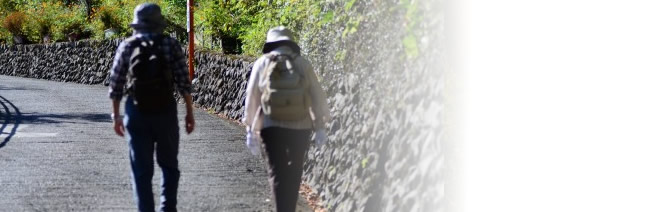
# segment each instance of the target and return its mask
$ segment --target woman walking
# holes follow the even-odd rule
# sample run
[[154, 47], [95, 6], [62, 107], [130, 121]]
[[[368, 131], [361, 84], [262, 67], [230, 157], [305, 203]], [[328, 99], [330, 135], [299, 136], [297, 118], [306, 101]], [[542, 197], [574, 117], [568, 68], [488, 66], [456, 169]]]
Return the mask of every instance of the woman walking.
[[[323, 145], [327, 140], [325, 126], [330, 117], [330, 112], [326, 100], [326, 96], [309, 61], [300, 55], [300, 47], [295, 43], [291, 30], [281, 26], [269, 30], [263, 50], [264, 55], [255, 62], [247, 85], [245, 105], [244, 123], [248, 126], [247, 145], [254, 154], [258, 154], [261, 149], [266, 152], [269, 166], [269, 177], [276, 206], [277, 212], [291, 212], [295, 211], [301, 179], [304, 159], [310, 145], [310, 135], [314, 132], [317, 145]], [[263, 145], [260, 149], [260, 141]]]

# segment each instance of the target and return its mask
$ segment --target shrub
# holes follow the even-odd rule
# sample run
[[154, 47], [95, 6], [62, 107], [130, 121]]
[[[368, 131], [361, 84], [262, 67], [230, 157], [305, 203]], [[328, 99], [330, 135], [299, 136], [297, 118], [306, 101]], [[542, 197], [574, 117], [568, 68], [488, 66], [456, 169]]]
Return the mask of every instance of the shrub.
[[3, 27], [7, 30], [12, 34], [16, 36], [20, 36], [25, 35], [25, 30], [24, 28], [27, 16], [23, 12], [17, 11], [15, 12], [11, 12], [3, 21]]
[[165, 17], [168, 26], [165, 30], [166, 33], [174, 35], [179, 41], [183, 42], [187, 42], [186, 15], [186, 0], [163, 0], [160, 5], [162, 10], [162, 12]]
[[212, 35], [216, 35], [222, 39], [230, 37], [235, 37], [242, 43], [241, 47], [244, 54], [251, 55], [257, 55], [261, 53], [262, 45], [264, 44], [266, 33], [270, 28], [281, 25], [286, 26], [294, 31], [297, 40], [304, 24], [308, 22], [315, 22], [311, 15], [321, 15], [322, 1], [312, 0], [301, 0], [303, 1], [291, 0], [257, 1], [220, 1], [204, 0], [199, 2], [199, 6], [197, 12], [197, 26], [205, 34]]
[[116, 12], [117, 8], [107, 7], [101, 7], [98, 14], [98, 18], [101, 22], [105, 29], [116, 28], [119, 26], [119, 22], [118, 18], [114, 15]]
[[[199, 2], [198, 9], [196, 12], [197, 28], [203, 31], [203, 33], [210, 35], [214, 35], [222, 41], [222, 50], [227, 53], [237, 52], [241, 51], [241, 39], [240, 35], [244, 34], [249, 28], [254, 21], [253, 19], [256, 13], [260, 12], [260, 5], [266, 1], [217, 1], [219, 2], [205, 0]], [[236, 49], [231, 49], [234, 45]]]
[[56, 19], [53, 32], [55, 40], [59, 41], [66, 40], [76, 40], [83, 37], [81, 36], [86, 33], [88, 24], [84, 10], [77, 5], [70, 5], [72, 6], [64, 7], [63, 11]]
[[92, 9], [91, 18], [91, 23], [90, 27], [94, 34], [94, 38], [99, 39], [104, 39], [105, 34], [105, 30], [111, 29], [115, 31], [114, 37], [120, 36], [120, 32], [125, 31], [120, 27], [122, 26], [119, 17], [115, 14], [117, 14], [119, 9], [113, 5], [103, 5], [99, 7]]
[[41, 2], [43, 3], [30, 2], [23, 7], [29, 18], [28, 27], [28, 36], [33, 40], [44, 40], [47, 36], [49, 39], [53, 39], [53, 33], [57, 20], [62, 14], [65, 10], [65, 6], [64, 6], [59, 2], [55, 3]]
[[[223, 47], [228, 41], [236, 47], [236, 53], [241, 51], [248, 55], [258, 55], [263, 44], [269, 28], [281, 25], [291, 28], [296, 34], [297, 39], [302, 34], [308, 35], [321, 29], [321, 25], [331, 22], [341, 22], [347, 20], [345, 12], [349, 10], [348, 5], [353, 5], [356, 0], [338, 0], [334, 1], [306, 0], [241, 0], [237, 1], [207, 0], [196, 0], [195, 19], [197, 35], [212, 39], [216, 38], [220, 40]], [[68, 36], [81, 35], [91, 32], [94, 39], [104, 39], [104, 32], [108, 29], [114, 29], [117, 37], [124, 37], [130, 35], [132, 31], [129, 25], [133, 17], [133, 10], [139, 3], [150, 2], [160, 5], [168, 25], [165, 32], [173, 35], [182, 41], [186, 41], [186, 21], [185, 0], [96, 0], [90, 1], [90, 14], [86, 13], [88, 9], [77, 5], [78, 1], [48, 0], [0, 0], [0, 17], [7, 17], [3, 18], [12, 28], [2, 27], [13, 34], [17, 33], [26, 35], [33, 40], [39, 40], [48, 35], [57, 41], [67, 40]], [[15, 11], [21, 11], [27, 14], [27, 18], [16, 15], [7, 16]], [[353, 22], [346, 30], [347, 34], [354, 32], [355, 26]], [[331, 7], [332, 2], [338, 2], [346, 7]]]
[[0, 27], [0, 43], [5, 44], [7, 44], [9, 40], [11, 40], [12, 35], [10, 35], [12, 34], [5, 29], [6, 28]]
[[103, 31], [110, 28], [115, 29], [119, 32], [116, 36], [123, 37], [130, 35], [132, 31], [129, 24], [130, 24], [133, 18], [133, 11], [136, 6], [142, 3], [149, 2], [158, 4], [161, 8], [163, 14], [168, 22], [169, 27], [165, 30], [168, 32], [183, 33], [185, 29], [178, 29], [185, 24], [185, 12], [184, 1], [176, 0], [128, 0], [102, 0], [93, 10], [91, 17], [92, 21], [92, 28], [96, 38], [103, 38]]

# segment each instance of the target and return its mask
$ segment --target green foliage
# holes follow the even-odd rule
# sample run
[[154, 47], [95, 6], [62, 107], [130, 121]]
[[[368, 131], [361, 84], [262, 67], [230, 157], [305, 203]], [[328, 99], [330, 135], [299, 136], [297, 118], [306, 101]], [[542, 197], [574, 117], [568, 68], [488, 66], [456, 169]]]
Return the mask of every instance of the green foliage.
[[347, 55], [347, 50], [340, 50], [342, 51], [337, 51], [335, 55], [335, 59], [338, 61], [343, 61]]
[[245, 32], [255, 20], [254, 19], [257, 13], [263, 12], [263, 8], [266, 3], [265, 1], [253, 1], [249, 0], [235, 1], [224, 1], [204, 0], [198, 2], [199, 6], [196, 11], [197, 27], [205, 30], [205, 32], [219, 36], [237, 37]]
[[[44, 0], [0, 0], [0, 14], [3, 20], [6, 15], [3, 15], [15, 10], [26, 14], [28, 21], [23, 24], [27, 26], [23, 34], [27, 34], [31, 40], [40, 40], [47, 35], [58, 41], [64, 41], [70, 36], [89, 35], [96, 39], [105, 39], [104, 34], [105, 30], [111, 29], [118, 33], [114, 37], [124, 37], [130, 35], [132, 31], [129, 25], [133, 18], [133, 9], [139, 4], [147, 2], [151, 2], [160, 5], [163, 13], [170, 26], [176, 27], [170, 30], [181, 34], [186, 30], [179, 26], [184, 26], [185, 20], [185, 1], [179, 0], [103, 0], [91, 1], [91, 5], [90, 14], [87, 13], [85, 5], [79, 5], [80, 1]], [[0, 36], [6, 36], [7, 29], [3, 26], [0, 30]], [[72, 2], [67, 5], [64, 2]]]
[[112, 30], [116, 34], [112, 35], [115, 37], [119, 36], [121, 32], [124, 33], [127, 29], [123, 28], [122, 22], [125, 21], [120, 19], [118, 5], [106, 4], [104, 5], [100, 5], [97, 7], [92, 8], [91, 17], [91, 23], [90, 27], [93, 33], [93, 37], [97, 39], [104, 39], [106, 30]]
[[174, 31], [174, 27], [184, 26], [185, 20], [185, 1], [177, 0], [101, 0], [96, 4], [94, 5], [91, 14], [91, 28], [93, 32], [93, 37], [97, 39], [103, 39], [105, 30], [111, 29], [116, 32], [115, 37], [125, 37], [131, 34], [132, 32], [130, 25], [133, 19], [133, 11], [137, 5], [144, 3], [154, 3], [159, 5], [166, 20], [170, 26], [166, 31], [168, 32], [172, 31], [176, 32], [180, 31], [184, 31], [183, 29]]
[[[114, 11], [111, 11], [116, 21], [115, 25], [110, 27], [117, 30], [119, 37], [125, 37], [131, 34], [132, 31], [130, 25], [129, 25], [133, 19], [133, 11], [136, 6], [142, 3], [150, 2], [159, 4], [160, 6], [160, 1], [133, 0], [103, 0], [103, 1], [100, 7], [102, 6], [106, 8], [115, 9]], [[95, 36], [97, 37], [97, 31]], [[107, 27], [103, 30], [108, 29]]]
[[164, 4], [170, 7], [179, 8], [185, 8], [187, 0], [163, 0], [163, 4]]
[[356, 33], [359, 26], [362, 20], [362, 17], [354, 17], [356, 18], [351, 18], [347, 21], [345, 30], [343, 32], [342, 37], [345, 38], [349, 35], [352, 34]]
[[211, 1], [200, 1], [198, 10], [194, 11], [196, 12], [195, 17], [197, 21], [196, 27], [202, 29], [206, 33], [221, 36], [231, 31], [232, 25], [234, 21], [232, 17], [229, 13], [229, 8], [227, 7], [231, 4], [226, 3]]
[[0, 44], [4, 44], [8, 43], [8, 41], [11, 35], [12, 34], [5, 29], [6, 28], [0, 27]]
[[[319, 28], [341, 20], [348, 21], [339, 17], [346, 11], [351, 11], [357, 0], [335, 0], [335, 2], [343, 2], [345, 7], [337, 10], [323, 9], [332, 1], [304, 0], [244, 0], [234, 1], [212, 0], [198, 0], [195, 6], [197, 31], [204, 35], [223, 39], [232, 38], [241, 41], [244, 54], [251, 55], [258, 55], [265, 40], [266, 33], [270, 28], [281, 25], [291, 28], [296, 34], [298, 40], [301, 36], [300, 32], [306, 28]], [[0, 0], [0, 17], [4, 20], [7, 15], [15, 10], [25, 13], [28, 21], [21, 23], [29, 27], [21, 27], [22, 33], [28, 35], [31, 40], [42, 40], [44, 36], [51, 37], [57, 41], [65, 40], [68, 35], [82, 34], [86, 32], [92, 33], [92, 37], [96, 39], [104, 39], [105, 31], [110, 29], [116, 32], [115, 37], [124, 37], [130, 35], [132, 31], [129, 25], [133, 17], [133, 10], [139, 3], [150, 2], [160, 5], [169, 26], [165, 31], [182, 37], [185, 33], [186, 13], [186, 0], [100, 0], [90, 1], [90, 13], [86, 11], [85, 3], [80, 7], [80, 1], [46, 0]], [[353, 33], [361, 19], [355, 19], [349, 23], [346, 34]], [[0, 30], [0, 35], [6, 34], [10, 30], [4, 27]], [[18, 32], [14, 25], [11, 30]], [[67, 6], [64, 2], [71, 3]]]
[[[16, 11], [5, 17], [8, 25], [2, 27], [14, 35], [26, 36], [30, 41], [43, 41], [46, 37], [53, 41], [60, 41], [67, 40], [68, 37], [78, 38], [85, 33], [88, 25], [85, 10], [78, 5], [72, 4], [67, 6], [59, 1], [20, 1], [14, 0], [15, 6], [13, 7]], [[19, 31], [16, 25], [20, 22], [13, 21], [13, 25], [10, 20], [17, 18], [11, 14], [21, 14], [24, 19]], [[4, 37], [6, 34], [0, 32]]]
[[363, 169], [364, 167], [364, 170], [367, 166], [369, 161], [369, 159], [370, 158], [366, 157], [362, 160], [361, 164]]
[[328, 11], [328, 12], [324, 14], [322, 20], [318, 23], [325, 24], [330, 23], [330, 22], [335, 19], [334, 18], [335, 14], [334, 11]]
[[5, 16], [9, 14], [8, 13], [15, 11], [17, 6], [17, 2], [13, 0], [0, 0], [0, 17], [7, 17]]
[[[324, 6], [330, 3], [316, 0], [248, 0], [231, 1], [215, 0], [197, 0], [195, 7], [195, 16], [197, 29], [201, 34], [222, 39], [233, 38], [241, 42], [244, 54], [251, 55], [258, 55], [265, 40], [266, 33], [270, 28], [281, 25], [291, 28], [295, 33], [298, 40], [301, 36], [300, 32], [305, 28], [319, 28], [337, 21], [343, 12], [338, 10], [350, 11], [355, 4], [357, 0], [335, 0], [345, 2], [345, 8], [337, 10], [324, 10]], [[120, 37], [129, 36], [132, 30], [129, 25], [133, 17], [133, 10], [139, 3], [150, 2], [160, 5], [169, 26], [165, 31], [179, 36], [185, 35], [186, 11], [186, 0], [98, 0], [90, 2], [90, 13], [86, 12], [85, 5], [80, 6], [78, 1], [48, 0], [0, 0], [0, 16], [4, 19], [10, 12], [17, 10], [27, 14], [27, 28], [23, 31], [33, 40], [42, 40], [46, 35], [58, 41], [65, 40], [68, 35], [81, 34], [89, 31], [94, 39], [104, 39], [105, 31], [110, 29], [116, 32], [115, 36]], [[349, 33], [353, 33], [360, 20], [356, 20], [350, 23]], [[3, 27], [0, 31], [0, 35], [9, 30]], [[68, 6], [63, 2], [71, 2]]]
[[253, 1], [249, 0], [235, 1], [225, 1], [203, 0], [198, 2], [198, 7], [196, 11], [197, 29], [208, 35], [213, 35], [224, 41], [235, 42], [235, 45], [244, 40], [243, 36], [250, 31], [260, 13], [264, 13], [268, 2], [264, 1]]
[[[355, 34], [364, 19], [358, 15], [354, 15], [356, 8], [363, 1], [355, 0], [241, 0], [236, 1], [212, 0], [196, 0], [195, 11], [195, 19], [196, 31], [202, 36], [224, 40], [235, 40], [240, 43], [241, 50], [247, 55], [259, 55], [265, 40], [267, 31], [271, 28], [282, 25], [293, 30], [298, 41], [302, 37], [309, 37], [315, 34], [320, 30], [332, 26], [344, 26], [341, 38]], [[106, 39], [105, 31], [109, 29], [115, 32], [115, 37], [125, 37], [131, 34], [132, 30], [129, 25], [133, 18], [133, 10], [139, 3], [150, 2], [160, 5], [168, 25], [166, 32], [174, 34], [182, 40], [186, 34], [186, 0], [98, 0], [90, 1], [90, 12], [86, 14], [85, 3], [83, 8], [78, 5], [80, 1], [46, 0], [0, 0], [0, 17], [4, 18], [9, 12], [16, 10], [23, 11], [28, 14], [28, 26], [26, 32], [32, 40], [40, 40], [47, 35], [58, 41], [65, 40], [67, 35], [76, 34], [91, 33], [93, 39]], [[348, 55], [344, 53], [337, 54], [337, 60], [343, 60]], [[0, 36], [6, 35], [8, 30], [3, 27], [0, 31]], [[72, 2], [67, 6], [62, 2]]]
[[346, 12], [350, 11], [356, 2], [356, 0], [349, 0], [346, 2], [344, 7]]
[[405, 17], [406, 16], [407, 25], [406, 29], [407, 33], [406, 37], [403, 38], [402, 43], [404, 47], [406, 52], [406, 56], [410, 58], [414, 58], [418, 56], [419, 52], [417, 36], [415, 34], [417, 30], [417, 26], [421, 21], [421, 17], [420, 11], [416, 2], [410, 2], [406, 0], [402, 0], [401, 7], [406, 9]]
[[40, 3], [35, 2], [31, 2], [23, 7], [29, 18], [28, 29], [28, 36], [30, 39], [35, 41], [44, 39], [46, 37], [52, 37], [53, 32], [55, 28], [56, 21], [61, 17], [65, 9], [63, 5], [59, 3], [50, 3], [46, 2]]
[[[304, 0], [300, 1], [296, 0], [276, 0], [269, 4], [265, 1], [258, 2], [258, 10], [251, 18], [250, 24], [244, 34], [239, 36], [243, 43], [243, 50], [245, 54], [252, 55], [259, 55], [264, 43], [267, 31], [276, 26], [285, 26], [293, 30], [297, 41], [301, 37], [300, 33], [305, 26], [307, 24], [311, 14], [319, 14], [321, 1], [311, 0]], [[333, 13], [328, 18], [333, 18]]]
[[[85, 38], [91, 36], [96, 39], [104, 39], [105, 30], [110, 29], [116, 32], [115, 37], [124, 37], [130, 35], [132, 31], [129, 25], [133, 18], [133, 10], [139, 3], [150, 2], [160, 5], [169, 26], [167, 32], [174, 33], [181, 37], [185, 36], [185, 0], [105, 0], [83, 1], [48, 0], [0, 0], [0, 21], [7, 26], [0, 27], [0, 39], [10, 41], [13, 33], [26, 36], [33, 41], [42, 41], [45, 36], [54, 41], [64, 41], [71, 37]], [[90, 11], [87, 11], [86, 3], [90, 3]], [[16, 14], [9, 17], [12, 12]]]
[[409, 34], [404, 38], [402, 39], [402, 43], [406, 51], [406, 55], [411, 58], [416, 57], [419, 53], [418, 45], [417, 43], [417, 39], [413, 34]]
[[64, 40], [68, 38], [75, 40], [86, 30], [87, 24], [86, 14], [84, 10], [78, 5], [72, 5], [65, 8], [62, 14], [59, 15], [55, 24], [54, 37], [55, 40]]
[[186, 14], [186, 0], [163, 0], [160, 4], [162, 12], [165, 17], [168, 26], [164, 31], [171, 34], [176, 34], [180, 41], [187, 41], [186, 28], [186, 23], [187, 19]]
[[[5, 17], [11, 12], [15, 11], [16, 5], [16, 3], [12, 0], [0, 0], [0, 21], [3, 24]], [[11, 40], [11, 33], [3, 26], [4, 27], [0, 27], [0, 43], [7, 43], [7, 41]]]

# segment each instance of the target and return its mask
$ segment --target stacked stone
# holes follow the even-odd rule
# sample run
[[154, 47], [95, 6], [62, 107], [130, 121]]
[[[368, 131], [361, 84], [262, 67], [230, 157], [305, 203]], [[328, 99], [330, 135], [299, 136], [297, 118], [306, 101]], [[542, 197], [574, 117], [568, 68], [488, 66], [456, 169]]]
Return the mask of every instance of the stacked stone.
[[233, 119], [240, 120], [243, 115], [243, 108], [246, 86], [252, 67], [253, 58], [240, 57], [242, 58], [231, 57], [214, 53], [198, 52], [196, 56], [197, 65], [195, 71], [196, 79], [195, 79], [193, 96], [196, 104], [206, 108], [212, 109]]
[[120, 41], [84, 41], [48, 44], [5, 46], [0, 46], [0, 61], [3, 65], [0, 69], [0, 74], [49, 80], [87, 84], [98, 84], [107, 82], [108, 74], [114, 52]]
[[[404, 28], [408, 22], [403, 10], [390, 10], [391, 2], [359, 2], [364, 12], [364, 19], [355, 32], [342, 39], [338, 30], [321, 30], [301, 42], [305, 55], [309, 56], [326, 87], [334, 119], [329, 129], [331, 142], [326, 146], [312, 150], [307, 161], [305, 175], [308, 182], [324, 200], [324, 206], [330, 211], [441, 211], [444, 183], [442, 172], [444, 165], [441, 117], [443, 107], [442, 96], [444, 61], [441, 55], [444, 53], [440, 22], [423, 22], [417, 26], [423, 30], [410, 32]], [[403, 37], [413, 36], [419, 45], [416, 50], [405, 48]], [[430, 12], [424, 20], [440, 20], [441, 12]], [[435, 11], [430, 8], [421, 8], [425, 10]]]

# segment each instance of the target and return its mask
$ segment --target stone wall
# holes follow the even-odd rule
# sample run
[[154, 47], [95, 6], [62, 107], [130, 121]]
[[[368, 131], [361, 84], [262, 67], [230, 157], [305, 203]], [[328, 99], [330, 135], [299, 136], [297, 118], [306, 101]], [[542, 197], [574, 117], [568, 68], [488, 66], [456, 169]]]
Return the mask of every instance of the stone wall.
[[195, 104], [222, 114], [232, 119], [239, 120], [243, 117], [243, 106], [247, 81], [255, 58], [228, 56], [206, 52], [196, 52], [196, 60], [195, 73], [196, 79], [194, 83], [194, 90], [193, 97]]
[[[329, 128], [330, 143], [320, 148], [313, 148], [308, 156], [305, 175], [307, 181], [323, 200], [324, 206], [330, 211], [363, 211], [367, 212], [420, 211], [444, 211], [444, 173], [446, 162], [443, 139], [443, 95], [445, 62], [443, 1], [433, 0], [397, 1], [379, 1], [363, 0], [355, 2], [354, 17], [363, 17], [352, 33], [348, 31], [350, 23], [345, 21], [331, 24], [313, 32], [303, 32], [300, 43], [304, 53], [312, 62], [329, 96], [329, 103], [332, 109], [333, 120]], [[348, 7], [343, 0], [324, 3], [330, 8]]]
[[107, 80], [108, 74], [108, 70], [112, 63], [113, 55], [119, 41], [78, 41], [80, 42], [59, 43], [44, 45], [32, 45], [0, 46], [0, 74], [41, 79], [88, 84], [98, 84], [103, 83]]
[[[120, 40], [100, 41], [89, 41], [84, 41], [49, 44], [19, 45], [0, 45], [0, 74], [6, 75], [85, 84], [108, 84], [109, 72], [115, 52]], [[194, 91], [193, 95], [196, 105], [223, 114], [232, 119], [240, 119], [243, 114], [243, 105], [246, 83], [254, 58], [228, 56], [207, 52], [197, 52], [195, 74], [197, 79], [194, 84]]]

